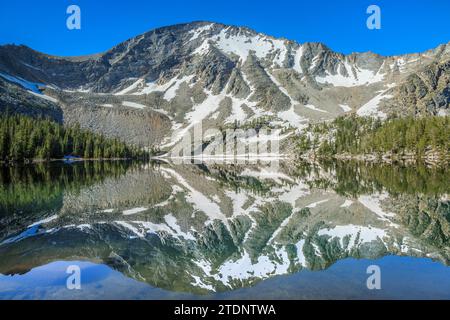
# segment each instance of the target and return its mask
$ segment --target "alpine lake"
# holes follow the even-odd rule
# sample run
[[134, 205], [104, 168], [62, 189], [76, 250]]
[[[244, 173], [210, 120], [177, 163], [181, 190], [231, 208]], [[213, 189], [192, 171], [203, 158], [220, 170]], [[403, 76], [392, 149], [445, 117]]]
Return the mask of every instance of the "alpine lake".
[[260, 162], [245, 166], [210, 163], [176, 165], [169, 162], [81, 161], [72, 163], [54, 162], [29, 165], [2, 166], [0, 172], [0, 299], [446, 299], [450, 299], [450, 170], [445, 167], [433, 167], [417, 164], [369, 164], [331, 161], [318, 164], [302, 163], [295, 164], [279, 163], [277, 168]]

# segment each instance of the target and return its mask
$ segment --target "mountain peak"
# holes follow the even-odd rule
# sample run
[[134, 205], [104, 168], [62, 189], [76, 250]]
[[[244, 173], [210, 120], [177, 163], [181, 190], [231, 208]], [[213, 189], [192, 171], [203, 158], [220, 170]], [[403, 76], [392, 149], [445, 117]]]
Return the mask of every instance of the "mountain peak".
[[[448, 58], [449, 46], [443, 45], [434, 50], [410, 55], [385, 57], [369, 52], [346, 55], [335, 52], [322, 43], [308, 42], [303, 44], [262, 34], [246, 27], [231, 26], [207, 21], [196, 21], [155, 29], [118, 44], [105, 53], [82, 57], [55, 57], [43, 54], [23, 46], [0, 46], [0, 89], [4, 81], [23, 89], [40, 87], [53, 94], [52, 98], [62, 105], [66, 118], [111, 136], [116, 136], [147, 145], [150, 141], [172, 146], [176, 139], [189, 132], [196, 123], [205, 123], [205, 127], [214, 128], [235, 123], [246, 124], [265, 117], [275, 129], [302, 129], [310, 122], [330, 120], [347, 113], [384, 118], [399, 110], [405, 113], [425, 112], [433, 114], [446, 114], [449, 99], [445, 72], [450, 72], [445, 63], [437, 69], [433, 65]], [[126, 117], [138, 113], [150, 114], [157, 119], [159, 133], [155, 134], [150, 122], [145, 122], [138, 134]], [[11, 96], [3, 95], [0, 101], [8, 105], [22, 103]], [[117, 117], [123, 112], [123, 123], [117, 123]], [[142, 116], [132, 122], [140, 122], [146, 117]], [[151, 138], [144, 132], [152, 132]], [[41, 99], [50, 99], [41, 95]]]

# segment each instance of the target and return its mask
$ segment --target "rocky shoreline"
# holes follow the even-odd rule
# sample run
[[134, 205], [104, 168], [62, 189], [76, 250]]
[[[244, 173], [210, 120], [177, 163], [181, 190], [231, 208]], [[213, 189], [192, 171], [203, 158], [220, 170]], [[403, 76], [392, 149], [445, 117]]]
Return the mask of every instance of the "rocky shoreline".
[[419, 162], [434, 166], [446, 165], [450, 163], [450, 154], [444, 154], [436, 152], [428, 152], [423, 155], [419, 156], [413, 153], [396, 154], [392, 153], [388, 153], [378, 154], [374, 153], [370, 154], [351, 154], [347, 153], [330, 156], [323, 156], [312, 153], [304, 154], [297, 157], [303, 160], [312, 161], [331, 159], [343, 161], [354, 161], [372, 163], [400, 163], [408, 165], [412, 165]]

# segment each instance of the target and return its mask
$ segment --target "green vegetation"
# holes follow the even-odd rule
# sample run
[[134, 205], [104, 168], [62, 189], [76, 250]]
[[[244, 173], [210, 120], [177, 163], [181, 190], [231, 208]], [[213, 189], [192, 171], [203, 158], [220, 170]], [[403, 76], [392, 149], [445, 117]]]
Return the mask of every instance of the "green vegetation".
[[50, 208], [55, 207], [56, 203], [62, 204], [62, 196], [64, 191], [78, 192], [85, 187], [102, 181], [107, 177], [117, 178], [123, 175], [130, 169], [139, 164], [129, 161], [85, 161], [74, 163], [70, 165], [65, 164], [47, 163], [38, 163], [34, 165], [22, 165], [0, 166], [0, 216], [12, 214], [16, 212], [24, 213], [31, 212], [35, 212], [39, 213], [44, 208]]
[[110, 139], [100, 134], [96, 134], [82, 129], [78, 126], [70, 127], [65, 127], [57, 123], [47, 119], [36, 119], [21, 115], [0, 115], [0, 161], [22, 161], [34, 159], [44, 159], [46, 160], [63, 158], [64, 155], [74, 155], [85, 158], [107, 159], [108, 158], [145, 158], [149, 154], [141, 148], [134, 146], [129, 146], [118, 139]]
[[[327, 189], [332, 190], [341, 195], [349, 197], [357, 197], [363, 194], [369, 194], [386, 191], [392, 195], [414, 195], [421, 194], [429, 196], [439, 196], [450, 193], [450, 172], [446, 166], [428, 166], [420, 162], [412, 165], [407, 165], [350, 161], [322, 160], [319, 166], [305, 162], [300, 163], [296, 168], [295, 175], [300, 178], [304, 179], [308, 178], [307, 184], [312, 188]], [[329, 178], [332, 175], [333, 179]]]
[[129, 171], [134, 170], [143, 163], [139, 161], [111, 161], [81, 161], [70, 164], [66, 164], [62, 162], [42, 162], [31, 165], [14, 164], [0, 166], [0, 225], [5, 227], [0, 229], [0, 242], [9, 235], [16, 234], [19, 230], [23, 230], [33, 222], [49, 217], [60, 211], [63, 206], [65, 194], [77, 194], [85, 188], [92, 185], [100, 183], [109, 178], [118, 179]]
[[412, 154], [418, 157], [422, 157], [430, 151], [447, 157], [450, 151], [450, 117], [442, 117], [434, 116], [418, 118], [411, 117], [395, 118], [382, 122], [377, 119], [352, 116], [348, 117], [340, 117], [331, 122], [310, 125], [306, 132], [312, 133], [308, 136], [304, 134], [297, 139], [297, 150], [301, 154], [312, 151], [318, 156], [327, 157], [342, 154], [358, 155], [363, 154], [381, 154], [390, 153], [396, 155]]

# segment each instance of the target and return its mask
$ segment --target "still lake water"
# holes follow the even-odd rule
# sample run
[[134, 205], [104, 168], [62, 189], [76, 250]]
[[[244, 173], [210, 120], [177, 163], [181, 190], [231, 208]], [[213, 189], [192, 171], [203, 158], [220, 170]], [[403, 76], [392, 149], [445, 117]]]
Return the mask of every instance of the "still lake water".
[[[277, 168], [264, 165], [234, 166], [217, 164], [179, 165], [164, 163], [105, 162], [56, 163], [27, 166], [2, 167], [0, 173], [0, 299], [312, 299], [450, 299], [450, 183], [450, 169], [420, 166], [382, 165], [363, 165], [333, 162], [319, 165], [304, 164], [292, 165], [282, 164]], [[368, 290], [368, 267], [372, 265], [379, 266], [381, 290]], [[79, 266], [81, 289], [69, 290], [66, 284], [71, 275], [66, 272], [69, 266]]]

